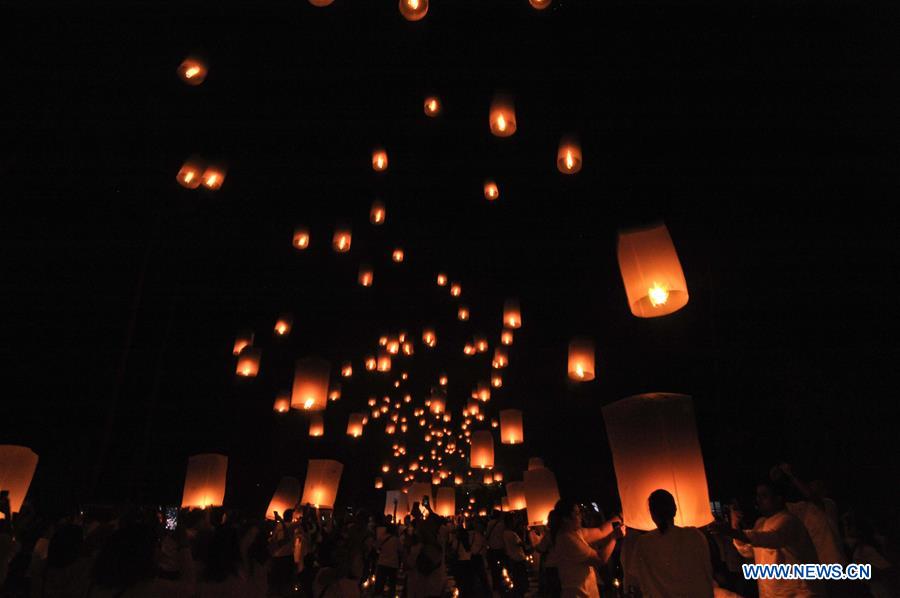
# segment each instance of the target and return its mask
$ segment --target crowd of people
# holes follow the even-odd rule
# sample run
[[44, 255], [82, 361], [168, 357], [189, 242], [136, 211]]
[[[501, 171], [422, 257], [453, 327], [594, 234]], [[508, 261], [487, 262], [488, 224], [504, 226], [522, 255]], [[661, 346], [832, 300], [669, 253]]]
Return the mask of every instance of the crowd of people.
[[[350, 509], [329, 513], [302, 504], [268, 520], [242, 518], [238, 512], [224, 508], [181, 511], [175, 524], [160, 510], [134, 508], [73, 514], [50, 521], [39, 517], [27, 504], [12, 518], [7, 508], [0, 516], [0, 596], [19, 598], [222, 598], [282, 596], [329, 598], [380, 596], [415, 598], [521, 596], [576, 597], [624, 596], [701, 598], [738, 596], [785, 597], [899, 596], [887, 541], [853, 513], [841, 514], [820, 483], [804, 484], [783, 464], [756, 488], [757, 520], [750, 521], [735, 501], [725, 517], [702, 529], [675, 526], [677, 507], [673, 496], [661, 488], [647, 497], [655, 531], [627, 530], [619, 517], [604, 518], [601, 512], [564, 497], [549, 515], [547, 526], [529, 527], [522, 512], [494, 512], [486, 517], [441, 517], [433, 512], [426, 496], [412, 504], [409, 515], [397, 518]], [[751, 563], [871, 563], [874, 577], [866, 581], [745, 580], [740, 565]]]

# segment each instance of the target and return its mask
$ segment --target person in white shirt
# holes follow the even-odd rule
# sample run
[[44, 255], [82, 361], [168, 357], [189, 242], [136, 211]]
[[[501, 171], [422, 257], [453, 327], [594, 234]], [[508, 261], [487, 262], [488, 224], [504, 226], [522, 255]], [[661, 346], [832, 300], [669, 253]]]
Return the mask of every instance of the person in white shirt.
[[400, 551], [401, 547], [396, 525], [388, 524], [377, 529], [376, 548], [378, 555], [376, 570], [376, 579], [373, 591], [375, 596], [387, 595], [393, 597], [396, 593], [397, 574], [400, 564]]
[[665, 489], [658, 489], [651, 494], [648, 500], [651, 517], [658, 528], [639, 537], [636, 544], [633, 560], [637, 581], [644, 598], [713, 598], [712, 568], [708, 544], [702, 533], [694, 527], [680, 527], [673, 525], [677, 509], [674, 497]]
[[623, 528], [610, 526], [608, 534], [600, 538], [601, 550], [594, 550], [586, 539], [583, 532], [581, 506], [569, 499], [560, 499], [554, 508], [555, 516], [549, 520], [554, 524], [550, 530], [552, 547], [551, 554], [558, 570], [561, 589], [561, 598], [600, 598], [595, 569], [604, 565], [612, 553], [617, 539], [623, 537]]

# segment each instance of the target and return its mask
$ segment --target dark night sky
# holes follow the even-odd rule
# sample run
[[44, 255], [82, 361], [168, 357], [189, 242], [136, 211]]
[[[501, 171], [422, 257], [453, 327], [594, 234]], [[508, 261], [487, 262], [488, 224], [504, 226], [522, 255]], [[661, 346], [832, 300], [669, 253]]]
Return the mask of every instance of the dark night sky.
[[[307, 457], [336, 457], [345, 463], [343, 501], [365, 501], [385, 441], [375, 425], [352, 447], [344, 434], [347, 414], [380, 389], [375, 378], [358, 375], [326, 416], [326, 439], [311, 443], [300, 415], [272, 416], [274, 392], [289, 385], [293, 359], [309, 354], [359, 363], [382, 332], [436, 325], [439, 342], [434, 356], [419, 349], [409, 366], [412, 392], [419, 398], [441, 368], [451, 376], [451, 401], [462, 401], [474, 381], [488, 375], [488, 358], [462, 358], [460, 345], [476, 331], [497, 338], [503, 299], [519, 296], [525, 323], [511, 351], [511, 365], [492, 407], [521, 406], [526, 416], [526, 446], [497, 450], [508, 479], [516, 479], [528, 456], [544, 454], [566, 492], [614, 506], [615, 484], [599, 408], [618, 398], [648, 390], [693, 394], [712, 496], [743, 494], [779, 459], [794, 462], [802, 475], [829, 478], [841, 503], [895, 509], [896, 454], [897, 262], [898, 66], [894, 10], [855, 2], [555, 1], [553, 9], [537, 13], [524, 0], [483, 2], [435, 0], [424, 22], [406, 23], [391, 0], [338, 0], [325, 10], [296, 0], [243, 3], [106, 3], [11, 10], [3, 52], [3, 267], [5, 382], [0, 441], [29, 444], [42, 456], [32, 495], [49, 509], [87, 500], [178, 501], [187, 455], [214, 449], [230, 454], [229, 497], [234, 503], [261, 509], [280, 474], [302, 475]], [[684, 310], [665, 318], [638, 320], [628, 310], [614, 254], [618, 228], [658, 219], [667, 222], [685, 270], [692, 299]], [[592, 335], [599, 351], [599, 381], [574, 389], [565, 382], [565, 347], [572, 334]], [[228, 162], [228, 180], [217, 194], [181, 189], [174, 174], [191, 153]], [[231, 346], [237, 329], [254, 328], [264, 356], [260, 378], [235, 382]], [[488, 134], [487, 104], [498, 89], [515, 95], [519, 129], [509, 140]], [[96, 491], [91, 482], [133, 312], [136, 316], [110, 444]], [[568, 178], [555, 171], [556, 143], [568, 131], [580, 135], [586, 166]], [[174, 75], [180, 60], [192, 52], [206, 56], [211, 72], [202, 87], [186, 87]], [[473, 321], [457, 323], [454, 302], [432, 282], [438, 269], [461, 281]], [[327, 243], [338, 220], [354, 225], [352, 252], [335, 256]], [[284, 342], [271, 338], [273, 319], [284, 310], [295, 314], [295, 332]], [[290, 246], [292, 229], [302, 223], [312, 227], [312, 249], [301, 255]], [[383, 176], [373, 173], [368, 160], [375, 145], [387, 147], [392, 165]], [[424, 117], [421, 103], [428, 92], [440, 95], [446, 110], [438, 120]], [[375, 230], [366, 219], [375, 197], [387, 204], [388, 224]], [[354, 283], [361, 260], [375, 265], [375, 287], [363, 290]], [[499, 181], [502, 197], [489, 205], [480, 194], [486, 176]], [[402, 267], [388, 261], [395, 243], [407, 249]]]

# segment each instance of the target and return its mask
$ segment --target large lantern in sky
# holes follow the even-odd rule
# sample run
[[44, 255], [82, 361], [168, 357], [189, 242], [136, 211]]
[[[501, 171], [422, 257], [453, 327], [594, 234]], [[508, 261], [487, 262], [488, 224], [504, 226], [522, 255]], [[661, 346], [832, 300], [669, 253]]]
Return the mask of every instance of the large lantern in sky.
[[656, 489], [666, 489], [675, 499], [677, 510], [674, 523], [679, 526], [702, 527], [712, 522], [704, 463], [698, 439], [691, 397], [685, 395], [665, 393], [651, 393], [629, 397], [603, 407], [603, 414], [612, 455], [625, 525], [642, 530], [656, 529], [648, 509], [648, 497]]
[[521, 444], [524, 439], [523, 416], [521, 410], [515, 409], [500, 410], [501, 444]]
[[236, 337], [233, 348], [233, 355], [237, 356], [247, 347], [252, 346], [254, 341], [254, 332], [247, 330], [240, 331]]
[[285, 336], [289, 334], [292, 328], [293, 323], [293, 319], [292, 315], [284, 313], [279, 316], [274, 326], [274, 331], [277, 336]]
[[213, 506], [221, 506], [224, 501], [228, 460], [227, 456], [218, 454], [209, 453], [191, 456], [188, 460], [187, 469], [183, 493], [182, 508], [205, 508]]
[[492, 180], [487, 180], [484, 184], [484, 197], [489, 201], [493, 201], [499, 198], [500, 193], [499, 188], [496, 182]]
[[213, 165], [208, 165], [201, 175], [201, 184], [207, 189], [213, 191], [219, 190], [224, 182], [226, 172], [224, 167]]
[[278, 413], [287, 413], [290, 409], [290, 396], [286, 393], [279, 393], [274, 401], [273, 410]]
[[38, 463], [38, 455], [28, 447], [15, 445], [0, 445], [0, 489], [9, 491], [9, 502], [11, 513], [19, 512], [26, 496]]
[[310, 357], [296, 360], [291, 400], [291, 408], [307, 411], [319, 411], [325, 409], [328, 397], [330, 366], [328, 362], [318, 358]]
[[522, 325], [522, 318], [520, 305], [518, 299], [507, 299], [504, 304], [503, 313], [503, 323], [506, 328], [513, 329], [519, 329]]
[[305, 227], [301, 226], [295, 229], [293, 237], [293, 246], [299, 250], [304, 250], [309, 247], [310, 237], [309, 229]]
[[500, 137], [508, 137], [514, 134], [516, 130], [516, 116], [513, 101], [509, 96], [497, 95], [493, 100], [490, 108], [489, 119], [490, 129], [493, 135]]
[[194, 160], [188, 160], [183, 164], [176, 177], [179, 184], [188, 189], [196, 189], [201, 183], [201, 178], [202, 168], [198, 162]]
[[377, 200], [373, 202], [370, 211], [370, 222], [374, 225], [379, 225], [384, 224], [386, 217], [386, 209], [384, 203]]
[[188, 57], [180, 64], [177, 73], [180, 79], [188, 85], [197, 86], [204, 82], [208, 72], [208, 68], [202, 60], [192, 57]]
[[301, 495], [300, 483], [298, 479], [290, 476], [284, 476], [280, 481], [266, 511], [266, 519], [271, 520], [275, 520], [275, 511], [282, 517], [283, 517], [286, 510], [294, 508], [297, 504]]
[[257, 376], [259, 371], [261, 358], [261, 348], [245, 347], [238, 357], [236, 369], [236, 374], [241, 377], [245, 377], [249, 378]]
[[357, 438], [362, 435], [364, 423], [366, 419], [366, 414], [359, 412], [349, 414], [347, 430], [347, 435]]
[[538, 9], [536, 10], [541, 10], [545, 9], [551, 5], [552, 0], [529, 0], [529, 2], [533, 8]]
[[576, 174], [582, 169], [582, 153], [579, 143], [571, 137], [561, 139], [558, 150], [557, 161], [557, 166], [559, 171], [564, 174]]
[[550, 514], [559, 498], [559, 492], [555, 476], [549, 469], [543, 468], [525, 470], [523, 475], [528, 524], [533, 526], [540, 525], [546, 525]]
[[494, 451], [493, 438], [491, 432], [483, 430], [473, 432], [471, 436], [470, 457], [470, 467], [477, 468], [488, 469], [494, 467]]
[[592, 340], [584, 338], [575, 338], [570, 342], [568, 352], [568, 375], [570, 379], [579, 382], [583, 382], [593, 380], [595, 376], [595, 353], [594, 344]]
[[429, 0], [399, 0], [399, 11], [404, 18], [409, 21], [418, 21], [425, 17], [428, 11], [429, 5]]
[[673, 243], [666, 226], [662, 223], [651, 227], [632, 229], [620, 232], [618, 237], [617, 256], [629, 306], [634, 316], [645, 318], [661, 316], [673, 313], [686, 305], [688, 301], [688, 292], [685, 278]]
[[372, 156], [372, 165], [373, 169], [377, 172], [382, 172], [386, 170], [388, 166], [388, 157], [387, 153], [384, 149], [378, 148], [373, 151]]
[[349, 251], [352, 243], [352, 233], [349, 227], [337, 227], [334, 232], [332, 244], [335, 251], [339, 253], [345, 253]]
[[322, 437], [324, 434], [324, 419], [321, 413], [315, 413], [310, 416], [309, 425], [309, 437]]
[[305, 505], [311, 505], [317, 508], [333, 509], [337, 494], [343, 468], [340, 462], [333, 460], [310, 459], [309, 461], [301, 503]]
[[524, 510], [527, 506], [525, 495], [524, 482], [508, 482], [506, 485], [506, 490], [508, 501], [508, 506], [509, 510]]
[[324, 7], [328, 6], [333, 3], [334, 0], [309, 0], [309, 3], [314, 6], [319, 7]]
[[455, 505], [455, 489], [452, 487], [441, 487], [437, 489], [436, 502], [436, 507], [434, 510], [436, 514], [442, 517], [454, 517], [456, 508]]

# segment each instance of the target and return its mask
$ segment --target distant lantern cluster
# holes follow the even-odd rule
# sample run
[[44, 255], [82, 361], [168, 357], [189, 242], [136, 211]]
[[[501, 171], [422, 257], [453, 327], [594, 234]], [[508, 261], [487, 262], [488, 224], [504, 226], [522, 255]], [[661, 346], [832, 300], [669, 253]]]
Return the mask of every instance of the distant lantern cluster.
[[186, 161], [178, 172], [176, 178], [179, 184], [184, 187], [190, 189], [196, 189], [202, 187], [211, 191], [216, 191], [221, 188], [225, 178], [225, 168], [214, 164], [210, 164], [196, 158], [191, 158]]

